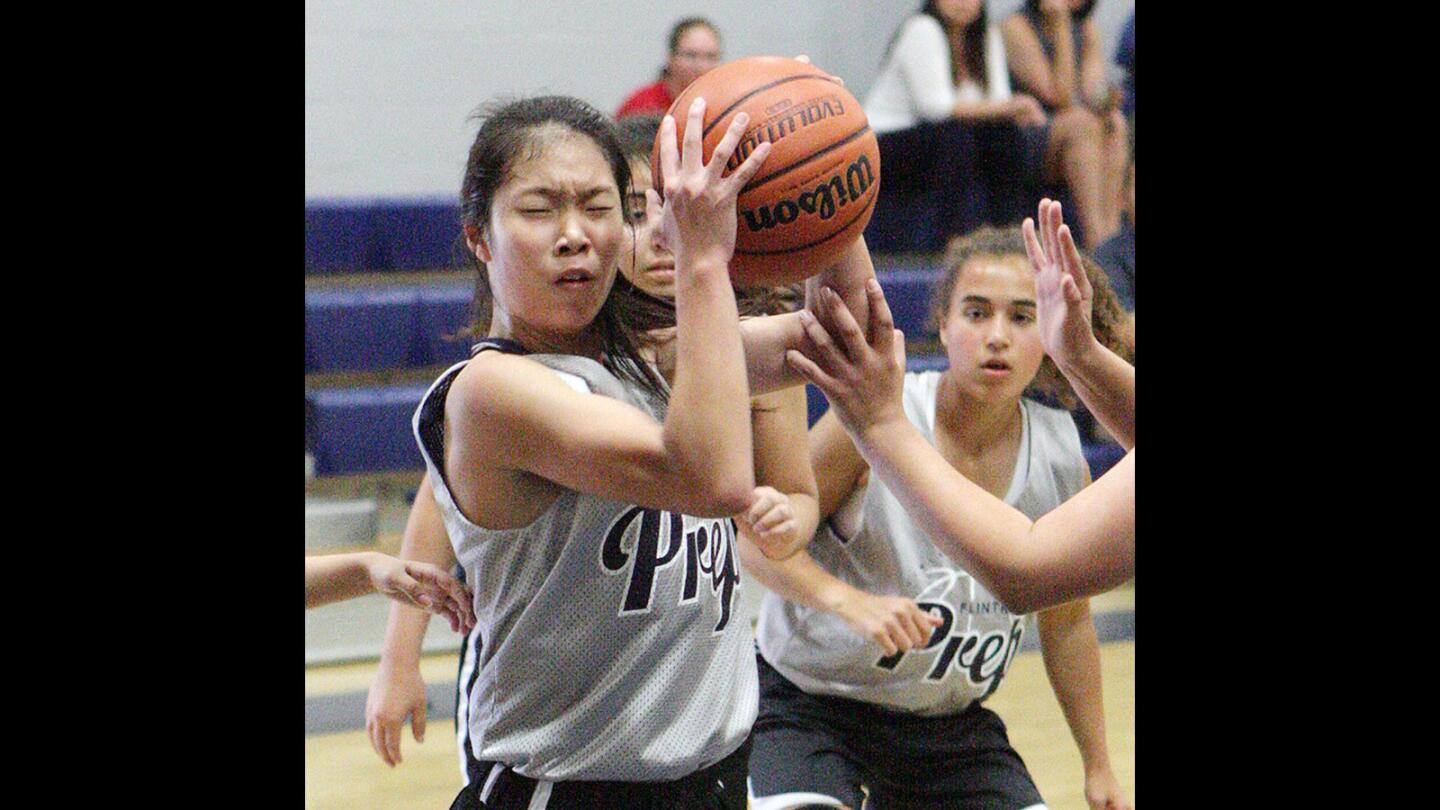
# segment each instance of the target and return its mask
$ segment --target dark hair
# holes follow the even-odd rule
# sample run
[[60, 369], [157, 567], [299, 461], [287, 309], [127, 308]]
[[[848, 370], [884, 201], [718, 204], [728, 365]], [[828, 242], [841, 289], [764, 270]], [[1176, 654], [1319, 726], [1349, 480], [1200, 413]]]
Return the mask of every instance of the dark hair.
[[[962, 35], [963, 49], [962, 56], [967, 74], [975, 79], [983, 86], [989, 83], [985, 65], [985, 50], [988, 16], [985, 2], [981, 1], [978, 17], [966, 27]], [[947, 34], [947, 42], [950, 46], [951, 80], [958, 84], [959, 68], [956, 58], [954, 42], [950, 40], [948, 26], [939, 11], [937, 0], [927, 0], [914, 16], [923, 15], [933, 18]], [[905, 24], [904, 22], [895, 31], [886, 47], [881, 61], [882, 65], [887, 61]]]
[[[1086, 2], [1078, 9], [1071, 12], [1072, 21], [1081, 21], [1087, 18], [1093, 11], [1096, 4], [1096, 0], [1086, 0]], [[1038, 19], [1042, 14], [1040, 6], [1040, 0], [1026, 0], [1024, 8], [1025, 14]]]
[[716, 37], [717, 41], [721, 40], [721, 35], [716, 26], [709, 20], [703, 17], [695, 16], [682, 19], [672, 27], [668, 42], [668, 52], [671, 56], [676, 53], [680, 39], [693, 27], [705, 27]]
[[[576, 97], [547, 96], [515, 100], [501, 100], [485, 105], [472, 117], [482, 122], [467, 159], [460, 200], [462, 225], [487, 231], [494, 194], [504, 184], [516, 163], [539, 156], [546, 139], [536, 131], [552, 127], [562, 128], [591, 139], [608, 160], [615, 178], [623, 216], [628, 223], [629, 165], [611, 120], [603, 113]], [[632, 318], [627, 311], [628, 293], [634, 288], [617, 271], [615, 281], [594, 322], [603, 345], [603, 363], [614, 375], [637, 385], [653, 398], [665, 399], [666, 386], [649, 364], [636, 352], [637, 332], [649, 328], [642, 318]], [[469, 334], [478, 339], [489, 331], [493, 296], [484, 264], [476, 256], [477, 275]]]
[[644, 158], [648, 162], [663, 117], [657, 115], [632, 115], [621, 119], [616, 125], [617, 132], [622, 150], [628, 159]]
[[[945, 271], [932, 290], [930, 301], [930, 327], [938, 331], [948, 312], [960, 272], [968, 262], [980, 256], [999, 257], [1018, 256], [1028, 261], [1021, 229], [1018, 225], [1002, 229], [984, 225], [970, 234], [954, 237], [947, 246], [944, 261]], [[1105, 271], [1090, 257], [1082, 253], [1082, 263], [1093, 289], [1092, 310], [1092, 328], [1099, 342], [1129, 362], [1133, 362], [1133, 350], [1125, 336], [1126, 316], [1108, 281]], [[1048, 354], [1025, 393], [1037, 393], [1050, 397], [1067, 409], [1074, 409], [1079, 402], [1072, 388]]]

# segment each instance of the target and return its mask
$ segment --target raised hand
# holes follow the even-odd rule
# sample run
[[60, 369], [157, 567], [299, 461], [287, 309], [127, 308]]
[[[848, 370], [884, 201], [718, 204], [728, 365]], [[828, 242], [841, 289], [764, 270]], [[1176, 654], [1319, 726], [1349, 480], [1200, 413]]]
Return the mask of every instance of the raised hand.
[[920, 609], [914, 601], [904, 597], [875, 595], [861, 591], [858, 597], [848, 600], [836, 613], [859, 635], [881, 646], [887, 656], [924, 646], [929, 640], [934, 630], [944, 622], [940, 617]]
[[697, 97], [689, 108], [683, 146], [677, 152], [675, 119], [668, 115], [663, 119], [660, 130], [660, 163], [665, 197], [661, 201], [652, 189], [647, 191], [647, 202], [662, 205], [661, 233], [665, 246], [676, 256], [677, 272], [706, 261], [727, 264], [733, 254], [738, 221], [736, 202], [739, 192], [758, 170], [771, 149], [769, 141], [758, 145], [741, 165], [725, 178], [722, 174], [749, 121], [746, 112], [736, 115], [712, 154], [709, 164], [703, 163], [703, 126], [706, 100]]
[[396, 601], [413, 606], [444, 617], [449, 621], [452, 631], [465, 634], [474, 628], [475, 622], [472, 605], [472, 596], [466, 587], [445, 571], [428, 563], [402, 560], [382, 554], [373, 556], [367, 563], [367, 572], [376, 591]]
[[903, 334], [894, 328], [892, 315], [878, 282], [871, 277], [866, 283], [866, 300], [868, 307], [868, 332], [862, 329], [838, 295], [830, 288], [821, 288], [819, 307], [823, 309], [840, 340], [835, 342], [828, 330], [806, 309], [798, 314], [807, 336], [803, 351], [786, 351], [786, 362], [825, 393], [842, 424], [852, 436], [857, 436], [872, 426], [897, 419], [905, 420], [901, 402], [905, 361]]
[[1039, 225], [1027, 217], [1021, 225], [1027, 254], [1036, 274], [1037, 304], [1037, 320], [1042, 347], [1062, 369], [1076, 361], [1097, 344], [1092, 325], [1093, 291], [1069, 228], [1063, 224], [1061, 206], [1058, 201], [1042, 199], [1038, 209]]

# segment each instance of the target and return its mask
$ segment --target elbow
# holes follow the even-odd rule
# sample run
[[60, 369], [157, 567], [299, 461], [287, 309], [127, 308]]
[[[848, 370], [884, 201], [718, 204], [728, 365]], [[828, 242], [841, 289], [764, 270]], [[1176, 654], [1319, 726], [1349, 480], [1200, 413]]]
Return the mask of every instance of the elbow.
[[754, 483], [753, 474], [744, 476], [736, 475], [723, 482], [716, 488], [715, 495], [717, 508], [726, 516], [731, 516], [745, 512], [750, 507], [755, 487]]
[[753, 470], [747, 468], [730, 471], [723, 471], [706, 476], [704, 480], [697, 481], [696, 493], [699, 497], [691, 510], [696, 517], [729, 517], [745, 512], [750, 506], [755, 488]]

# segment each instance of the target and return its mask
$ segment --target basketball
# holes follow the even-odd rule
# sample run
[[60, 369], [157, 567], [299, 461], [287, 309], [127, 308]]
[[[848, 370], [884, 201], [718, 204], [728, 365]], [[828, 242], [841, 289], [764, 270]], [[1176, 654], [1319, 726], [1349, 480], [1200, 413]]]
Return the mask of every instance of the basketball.
[[[724, 64], [700, 76], [675, 99], [668, 112], [676, 121], [677, 148], [683, 141], [688, 109], [697, 96], [706, 99], [702, 154], [707, 162], [736, 114], [749, 113], [749, 125], [727, 166], [726, 174], [738, 167], [759, 143], [772, 142], [771, 152], [757, 174], [739, 195], [736, 246], [729, 272], [736, 287], [784, 285], [808, 278], [832, 264], [861, 235], [869, 220], [880, 187], [879, 147], [861, 105], [838, 81], [812, 65], [789, 58], [751, 57]], [[655, 188], [663, 193], [658, 135], [651, 158]]]

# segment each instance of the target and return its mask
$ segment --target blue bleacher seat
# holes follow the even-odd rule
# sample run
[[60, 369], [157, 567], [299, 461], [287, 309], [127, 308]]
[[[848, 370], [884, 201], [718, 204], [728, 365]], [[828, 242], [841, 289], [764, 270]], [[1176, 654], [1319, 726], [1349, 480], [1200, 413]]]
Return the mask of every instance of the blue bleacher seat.
[[306, 372], [396, 369], [425, 364], [425, 349], [417, 345], [416, 336], [419, 332], [421, 312], [419, 287], [306, 291]]
[[428, 386], [390, 386], [313, 391], [306, 396], [313, 413], [313, 449], [317, 475], [336, 475], [397, 470], [423, 469], [423, 463], [411, 431], [410, 421], [415, 409]]
[[418, 339], [423, 342], [427, 364], [452, 364], [468, 358], [470, 341], [466, 339], [446, 340], [446, 336], [451, 336], [470, 323], [470, 307], [474, 292], [473, 283], [457, 284], [422, 288], [419, 293], [420, 313]]
[[933, 337], [936, 333], [927, 323], [931, 290], [941, 277], [942, 270], [934, 268], [879, 271], [877, 274], [896, 325], [910, 339], [926, 336]]
[[459, 206], [452, 198], [447, 196], [411, 199], [308, 200], [305, 209], [305, 273], [370, 272], [434, 269], [456, 266], [468, 266], [460, 241]]
[[374, 240], [378, 245], [378, 266], [372, 269], [395, 270], [423, 270], [465, 265], [462, 243], [459, 207], [450, 196], [417, 200], [388, 200], [377, 203], [372, 222], [375, 229]]
[[305, 211], [305, 273], [355, 272], [375, 268], [380, 262], [380, 251], [374, 240], [374, 205], [368, 200], [306, 202]]

